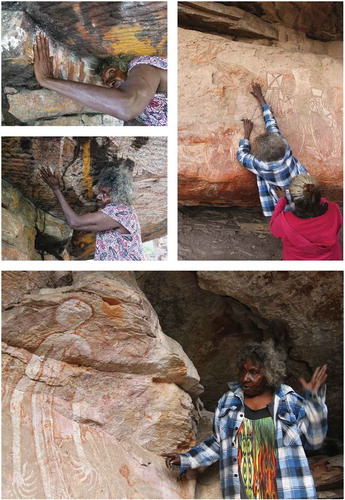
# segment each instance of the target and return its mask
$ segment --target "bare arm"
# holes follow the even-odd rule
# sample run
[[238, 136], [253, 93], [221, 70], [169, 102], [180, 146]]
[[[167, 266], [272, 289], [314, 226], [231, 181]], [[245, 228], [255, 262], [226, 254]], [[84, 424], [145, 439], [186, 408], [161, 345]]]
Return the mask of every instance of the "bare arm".
[[62, 95], [78, 103], [91, 108], [102, 113], [108, 114], [125, 121], [135, 118], [141, 114], [155, 94], [160, 83], [162, 70], [148, 65], [139, 65], [132, 69], [128, 76], [127, 80], [121, 85], [121, 89], [107, 88], [94, 85], [59, 79], [54, 78], [52, 68], [52, 58], [49, 51], [49, 44], [47, 39], [42, 33], [36, 37], [36, 44], [34, 47], [34, 68], [36, 77], [39, 83], [44, 87], [57, 92]]
[[42, 168], [40, 172], [43, 179], [52, 190], [59, 203], [67, 223], [74, 230], [98, 232], [111, 229], [124, 228], [121, 224], [102, 212], [97, 212], [81, 215], [77, 215], [70, 206], [61, 191], [60, 186], [60, 180], [57, 175], [46, 168]]

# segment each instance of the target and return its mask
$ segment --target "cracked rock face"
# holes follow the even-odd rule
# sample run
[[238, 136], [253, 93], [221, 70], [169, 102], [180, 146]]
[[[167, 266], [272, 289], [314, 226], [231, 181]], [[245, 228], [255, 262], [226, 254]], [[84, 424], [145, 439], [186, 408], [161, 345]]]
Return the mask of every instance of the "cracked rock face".
[[173, 450], [183, 451], [195, 444], [195, 412], [191, 397], [196, 398], [201, 390], [197, 372], [179, 344], [162, 333], [157, 316], [130, 273], [4, 273], [3, 278], [3, 295], [6, 299], [3, 314], [3, 420], [7, 430], [3, 443], [3, 456], [8, 457], [4, 470], [3, 493], [6, 498], [193, 498], [194, 482], [176, 483], [175, 477], [167, 471], [159, 453]]
[[117, 138], [33, 138], [12, 137], [3, 139], [2, 148], [3, 202], [3, 219], [7, 223], [3, 225], [3, 258], [26, 259], [34, 260], [44, 258], [74, 258], [81, 259], [92, 258], [94, 247], [94, 235], [90, 233], [72, 232], [65, 223], [61, 210], [49, 187], [42, 180], [38, 170], [42, 167], [49, 167], [61, 175], [63, 191], [72, 208], [79, 214], [96, 211], [94, 187], [97, 183], [101, 170], [122, 161], [133, 174], [136, 197], [134, 204], [141, 226], [143, 241], [148, 241], [166, 235], [166, 219], [167, 157], [166, 138], [129, 137]]
[[[262, 3], [265, 15], [258, 16], [239, 8], [240, 3], [182, 2], [180, 6], [179, 53], [179, 201], [182, 205], [233, 206], [260, 206], [255, 176], [240, 165], [236, 157], [239, 141], [243, 136], [242, 118], [249, 118], [255, 123], [251, 140], [264, 131], [261, 109], [249, 92], [254, 81], [261, 84], [267, 101], [272, 107], [280, 129], [291, 146], [293, 153], [320, 183], [323, 194], [332, 201], [342, 203], [342, 43], [335, 41], [324, 42], [307, 38], [306, 33], [312, 24], [321, 28], [336, 20], [327, 14], [330, 2], [319, 4], [319, 22], [311, 13], [307, 24], [307, 14], [314, 10], [311, 2], [305, 2], [303, 12], [294, 11], [292, 2], [279, 2], [276, 8], [274, 2]], [[254, 7], [258, 2], [243, 2]], [[305, 30], [299, 27], [299, 23], [305, 25]]]
[[101, 80], [95, 71], [101, 58], [122, 53], [134, 55], [151, 55], [166, 56], [167, 45], [166, 6], [164, 2], [77, 2], [71, 3], [55, 2], [2, 2], [2, 71], [4, 125], [103, 125], [122, 126], [124, 122], [108, 115], [103, 115], [79, 105], [51, 91], [43, 89], [37, 82], [34, 76], [32, 63], [33, 55], [32, 47], [37, 33], [42, 32], [48, 36], [51, 52], [54, 57], [54, 77], [86, 83], [101, 85]]

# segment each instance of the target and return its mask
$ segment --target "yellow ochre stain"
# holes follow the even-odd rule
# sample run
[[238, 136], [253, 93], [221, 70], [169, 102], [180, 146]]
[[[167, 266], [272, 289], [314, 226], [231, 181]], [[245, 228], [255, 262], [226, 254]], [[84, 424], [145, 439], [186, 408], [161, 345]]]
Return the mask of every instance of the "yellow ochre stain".
[[140, 24], [137, 25], [124, 27], [113, 26], [103, 37], [111, 42], [115, 54], [123, 53], [137, 55], [156, 55], [157, 49], [152, 44], [150, 39], [141, 40], [137, 37], [142, 31]]
[[41, 110], [42, 113], [53, 111], [55, 111], [55, 110], [63, 108], [63, 106], [60, 106], [52, 108], [45, 110]]
[[157, 51], [159, 56], [166, 57], [166, 51], [167, 35], [162, 38], [162, 39], [159, 43], [157, 47]]
[[90, 175], [90, 170], [91, 162], [90, 153], [91, 139], [85, 143], [83, 150], [83, 180], [82, 182], [85, 189], [86, 189], [88, 198], [92, 198], [93, 194], [93, 181]]

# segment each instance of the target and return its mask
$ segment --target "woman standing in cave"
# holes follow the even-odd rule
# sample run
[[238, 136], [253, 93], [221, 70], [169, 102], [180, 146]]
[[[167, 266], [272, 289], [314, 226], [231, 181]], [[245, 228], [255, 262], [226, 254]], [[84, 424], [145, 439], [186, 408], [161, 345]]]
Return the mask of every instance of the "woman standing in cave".
[[48, 168], [44, 168], [40, 170], [42, 178], [52, 190], [59, 203], [67, 223], [73, 230], [96, 232], [96, 243], [94, 260], [111, 261], [117, 261], [144, 260], [144, 256], [141, 238], [140, 226], [137, 215], [131, 204], [133, 200], [133, 186], [132, 179], [126, 168], [121, 165], [117, 168], [107, 168], [101, 172], [97, 186], [98, 192], [96, 199], [99, 211], [81, 215], [77, 215], [70, 206], [61, 191], [59, 176]]
[[304, 449], [318, 449], [323, 443], [327, 430], [327, 408], [325, 404], [325, 386], [327, 366], [317, 367], [308, 383], [303, 378], [299, 379], [304, 392], [304, 398], [294, 392], [292, 388], [282, 383], [285, 372], [285, 364], [281, 353], [274, 348], [272, 340], [260, 344], [246, 345], [238, 354], [237, 361], [239, 372], [239, 382], [229, 384], [230, 389], [220, 400], [214, 416], [212, 436], [185, 453], [172, 453], [164, 454], [167, 467], [180, 468], [180, 477], [188, 470], [210, 465], [219, 459], [221, 485], [224, 498], [288, 499], [317, 498], [316, 490]]
[[287, 203], [285, 190], [277, 188], [276, 193], [280, 199], [276, 206], [270, 222], [270, 228], [273, 235], [277, 238], [281, 239], [283, 247], [283, 260], [342, 260], [342, 252], [339, 235], [342, 225], [342, 216], [338, 205], [323, 198], [316, 180], [306, 174], [302, 174], [293, 178], [290, 184], [289, 189], [294, 208], [290, 211], [284, 211]]
[[36, 38], [36, 45], [34, 45], [34, 68], [36, 79], [41, 86], [54, 91], [78, 103], [91, 108], [102, 113], [111, 115], [123, 121], [127, 121], [135, 118], [147, 126], [167, 126], [167, 59], [162, 57], [145, 56], [137, 57], [131, 60], [129, 65], [121, 68], [113, 65], [109, 58], [105, 59], [106, 65], [101, 67], [101, 78], [107, 88], [89, 84], [54, 78], [53, 69], [53, 59], [50, 55], [48, 39], [41, 33]]

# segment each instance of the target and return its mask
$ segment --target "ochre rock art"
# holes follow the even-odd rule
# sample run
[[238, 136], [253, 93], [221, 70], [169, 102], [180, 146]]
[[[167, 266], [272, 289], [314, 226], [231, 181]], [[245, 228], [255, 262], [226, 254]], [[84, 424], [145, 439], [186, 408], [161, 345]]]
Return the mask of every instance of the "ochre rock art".
[[[156, 314], [129, 274], [95, 273], [73, 274], [73, 283], [67, 286], [35, 290], [8, 303], [3, 313], [3, 418], [7, 431], [3, 441], [3, 457], [6, 457], [3, 484], [3, 497], [13, 498], [193, 498], [194, 482], [177, 483], [174, 475], [168, 472], [158, 454], [171, 449], [186, 450], [195, 444], [195, 424], [196, 414], [191, 397], [196, 399], [201, 390], [198, 374], [178, 343], [162, 334]], [[3, 293], [20, 285], [21, 273], [13, 273], [3, 282]]]
[[[217, 464], [198, 479], [198, 486], [195, 491], [195, 476], [181, 482], [176, 482], [176, 473], [167, 470], [159, 453], [166, 451], [184, 451], [210, 434], [212, 414], [202, 409], [200, 398], [213, 410], [217, 396], [224, 392], [227, 381], [238, 376], [232, 353], [246, 340], [261, 340], [274, 336], [287, 350], [289, 384], [299, 389], [294, 373], [308, 376], [316, 365], [330, 359], [327, 395], [329, 407], [329, 438], [334, 450], [338, 442], [342, 443], [342, 385], [341, 362], [343, 276], [341, 272], [162, 272], [11, 272], [2, 273], [3, 322], [2, 371], [4, 432], [2, 438], [3, 498], [219, 498], [219, 481]], [[313, 463], [317, 485], [341, 499], [341, 457], [317, 456]], [[191, 360], [199, 367], [206, 387], [205, 395], [200, 393], [199, 377]]]
[[179, 29], [179, 202], [184, 205], [194, 205], [211, 204], [215, 206], [259, 206], [255, 177], [238, 164], [235, 153], [243, 133], [242, 117], [252, 118], [254, 122], [253, 138], [264, 131], [262, 113], [250, 93], [252, 81], [261, 83], [268, 102], [272, 105], [278, 123], [293, 152], [308, 169], [320, 182], [323, 193], [333, 201], [342, 202], [342, 157], [341, 144], [342, 116], [341, 98], [342, 92], [342, 62], [340, 57], [317, 53], [320, 42], [316, 42], [316, 53], [299, 51], [297, 43], [290, 42], [285, 49], [282, 37], [276, 45], [268, 46], [255, 42], [233, 41], [222, 37], [193, 30]]

